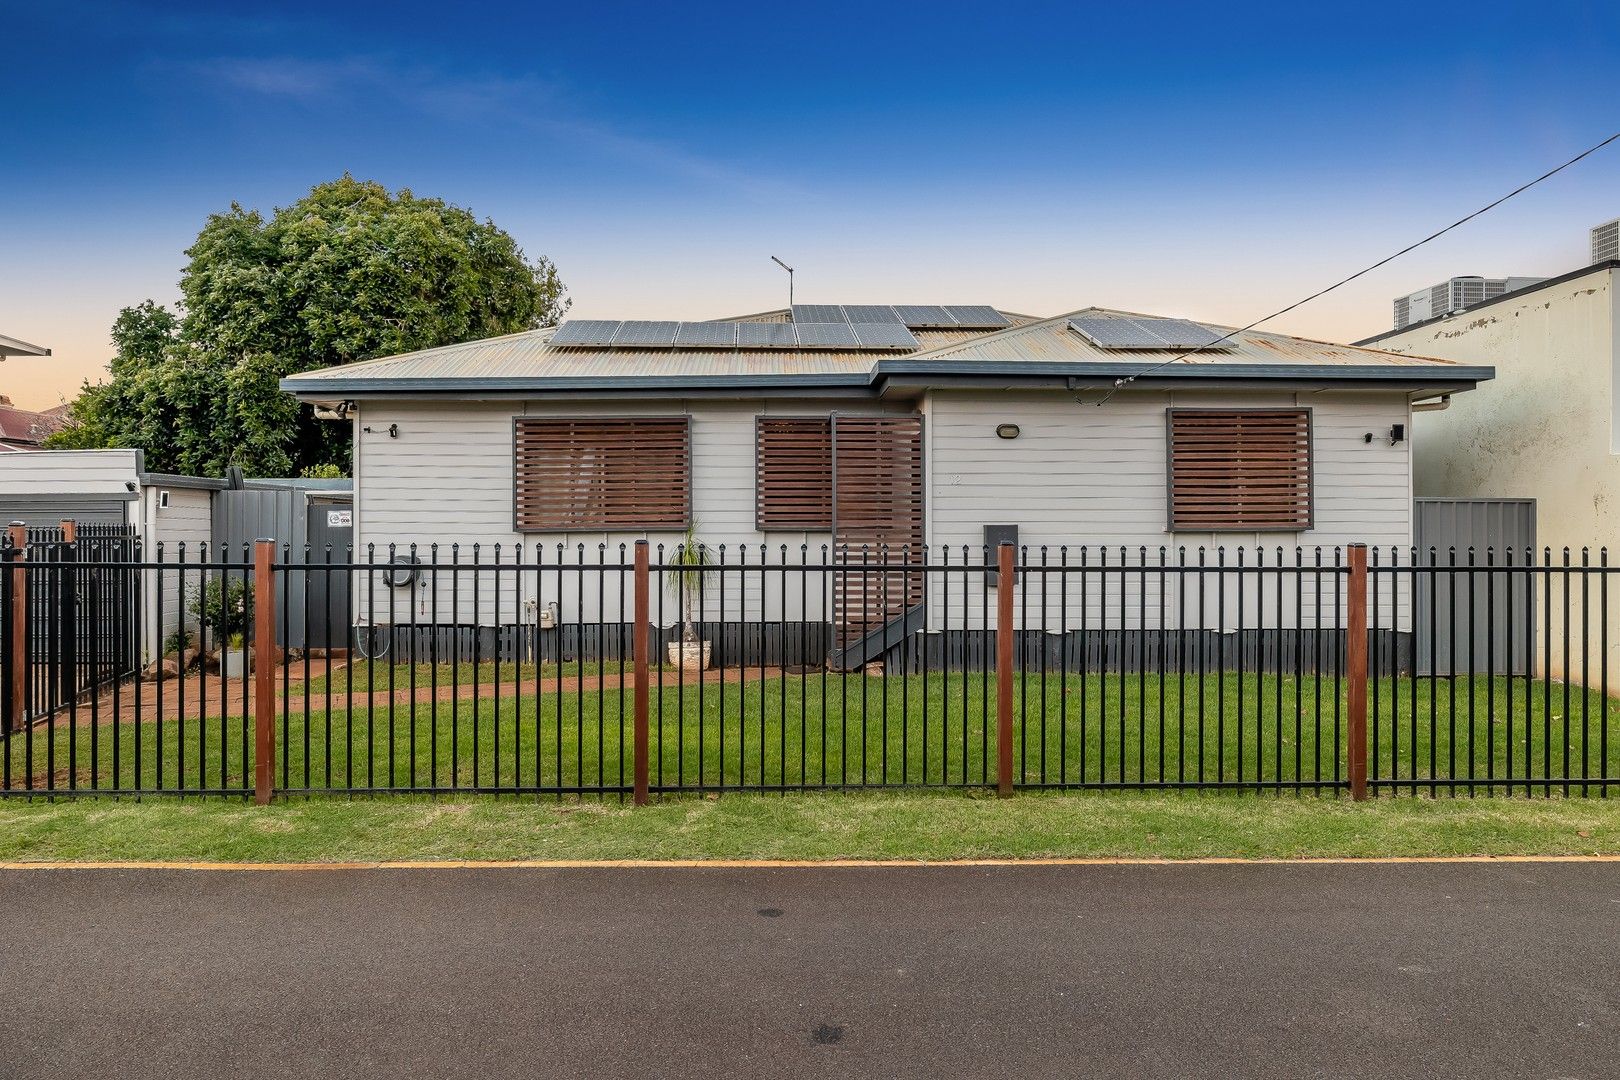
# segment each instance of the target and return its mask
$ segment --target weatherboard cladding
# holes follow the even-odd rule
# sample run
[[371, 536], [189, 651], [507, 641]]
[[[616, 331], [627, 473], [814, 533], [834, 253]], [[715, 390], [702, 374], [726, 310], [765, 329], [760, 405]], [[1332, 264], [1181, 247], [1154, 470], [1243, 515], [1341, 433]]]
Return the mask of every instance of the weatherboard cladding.
[[[283, 389], [314, 399], [398, 390], [481, 389], [510, 391], [553, 388], [616, 389], [737, 384], [801, 383], [866, 387], [878, 379], [936, 374], [1111, 375], [1149, 371], [1163, 379], [1196, 371], [1218, 377], [1434, 379], [1465, 384], [1492, 376], [1489, 368], [1256, 331], [1237, 333], [1217, 351], [1135, 349], [1125, 352], [1098, 347], [1070, 328], [1069, 318], [1080, 315], [1116, 315], [1152, 321], [1154, 317], [1092, 308], [1040, 320], [1006, 313], [1013, 326], [1000, 330], [916, 330], [919, 351], [901, 354], [858, 350], [566, 348], [549, 344], [554, 327], [304, 373], [282, 380]], [[770, 312], [750, 317], [765, 322]]]

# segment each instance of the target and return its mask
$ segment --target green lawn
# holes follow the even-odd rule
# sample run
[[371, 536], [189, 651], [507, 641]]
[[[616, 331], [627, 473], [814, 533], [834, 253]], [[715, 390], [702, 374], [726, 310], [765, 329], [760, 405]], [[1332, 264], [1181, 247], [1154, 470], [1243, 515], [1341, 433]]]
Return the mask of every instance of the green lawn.
[[[811, 673], [760, 682], [654, 687], [653, 784], [695, 788], [994, 784], [994, 684], [977, 675], [847, 678]], [[1017, 686], [1014, 771], [1021, 784], [1121, 784], [1333, 782], [1342, 768], [1342, 699], [1315, 697], [1316, 681], [1251, 675], [1198, 678], [1042, 677], [1031, 672]], [[305, 697], [279, 725], [278, 787], [456, 788], [478, 785], [554, 791], [630, 783], [630, 690], [617, 687], [514, 699], [509, 683], [500, 700], [394, 704], [367, 711], [363, 692], [350, 699], [353, 711], [322, 712], [322, 697]], [[1535, 686], [1527, 701], [1518, 679], [1510, 701], [1505, 679], [1377, 681], [1375, 780], [1524, 775], [1620, 776], [1620, 738], [1610, 747], [1603, 734], [1620, 715], [1620, 705], [1572, 688]], [[12, 788], [54, 777], [58, 787], [239, 788], [245, 784], [250, 728], [240, 719], [108, 725], [11, 736]]]
[[1280, 858], [1339, 856], [1571, 855], [1620, 853], [1620, 799], [1457, 800], [1383, 799], [1358, 805], [1343, 800], [1263, 799], [1225, 794], [1027, 794], [1011, 800], [923, 792], [685, 797], [632, 809], [619, 804], [525, 799], [314, 799], [256, 808], [233, 800], [124, 800], [0, 802], [0, 860], [367, 861], [389, 859], [913, 859], [1061, 857]]
[[627, 660], [622, 667], [617, 661], [546, 663], [539, 664], [502, 662], [498, 668], [494, 661], [456, 663], [388, 664], [361, 659], [352, 663], [335, 662], [328, 677], [324, 661], [318, 658], [310, 661], [311, 676], [306, 693], [312, 695], [350, 691], [398, 692], [416, 688], [492, 685], [497, 678], [506, 683], [533, 680], [538, 672], [542, 679], [607, 674], [611, 679], [623, 671], [627, 679], [634, 668]]

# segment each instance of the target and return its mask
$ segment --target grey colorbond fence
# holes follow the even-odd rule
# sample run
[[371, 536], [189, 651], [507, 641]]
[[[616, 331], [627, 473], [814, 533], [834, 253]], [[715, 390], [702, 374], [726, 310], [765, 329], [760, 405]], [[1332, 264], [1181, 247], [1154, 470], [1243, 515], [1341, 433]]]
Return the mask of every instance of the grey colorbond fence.
[[[196, 638], [215, 654], [175, 674], [136, 671], [44, 707], [27, 692], [36, 662], [15, 614], [70, 570], [28, 548], [2, 550], [6, 707], [0, 789], [6, 795], [424, 793], [646, 797], [670, 793], [888, 787], [1019, 789], [1229, 789], [1278, 792], [1607, 795], [1620, 771], [1608, 734], [1617, 717], [1608, 686], [1610, 570], [1605, 553], [1303, 549], [933, 548], [924, 550], [716, 549], [701, 572], [684, 565], [673, 547], [479, 546], [318, 556], [265, 542], [112, 563], [130, 581], [136, 622], [142, 597], [183, 595], [205, 581], [227, 582], [221, 607], [204, 610]], [[869, 595], [902, 578], [922, 584], [923, 612], [882, 630], [873, 661], [852, 672], [830, 669], [841, 595]], [[281, 655], [274, 642], [306, 639], [292, 622], [330, 617], [306, 601], [313, 594], [347, 605], [347, 647]], [[182, 590], [150, 587], [184, 574]]]

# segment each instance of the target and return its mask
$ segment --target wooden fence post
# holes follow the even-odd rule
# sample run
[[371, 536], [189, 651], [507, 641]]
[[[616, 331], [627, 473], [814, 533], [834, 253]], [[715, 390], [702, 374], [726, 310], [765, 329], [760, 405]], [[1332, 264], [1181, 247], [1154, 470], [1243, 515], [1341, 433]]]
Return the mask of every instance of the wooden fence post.
[[1014, 546], [1008, 542], [998, 546], [998, 568], [997, 583], [998, 593], [996, 639], [997, 653], [996, 673], [997, 681], [998, 781], [998, 797], [1009, 798], [1013, 792], [1013, 683], [1014, 649], [1013, 608]]
[[274, 540], [260, 539], [255, 543], [253, 664], [255, 743], [255, 800], [258, 805], [267, 805], [273, 796], [275, 760], [274, 724], [275, 703], [274, 680], [275, 628], [275, 595], [272, 565], [276, 546]]
[[28, 636], [28, 583], [25, 563], [27, 556], [27, 528], [22, 522], [13, 522], [9, 528], [9, 538], [14, 551], [10, 595], [11, 640], [9, 644], [12, 660], [9, 666], [10, 685], [4, 689], [9, 698], [12, 730], [20, 730], [25, 727], [26, 690], [29, 673]]
[[1367, 546], [1359, 543], [1348, 546], [1348, 607], [1346, 635], [1347, 723], [1347, 768], [1352, 800], [1361, 801], [1367, 798], [1368, 753], [1367, 740], [1368, 642], [1368, 601]]
[[649, 797], [649, 644], [650, 622], [649, 576], [649, 546], [647, 540], [638, 540], [635, 545], [634, 564], [634, 622], [632, 631], [634, 675], [634, 718], [633, 722], [634, 784], [633, 805], [646, 805]]

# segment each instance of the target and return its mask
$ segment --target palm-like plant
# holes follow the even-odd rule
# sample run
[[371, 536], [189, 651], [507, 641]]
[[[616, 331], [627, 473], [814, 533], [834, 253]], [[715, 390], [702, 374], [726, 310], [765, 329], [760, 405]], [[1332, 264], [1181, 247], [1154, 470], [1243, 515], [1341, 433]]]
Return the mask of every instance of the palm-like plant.
[[693, 617], [695, 607], [700, 599], [716, 559], [713, 550], [697, 536], [698, 523], [695, 519], [690, 522], [672, 561], [679, 569], [671, 582], [671, 588], [681, 592], [683, 624], [682, 643], [697, 643], [698, 637]]

